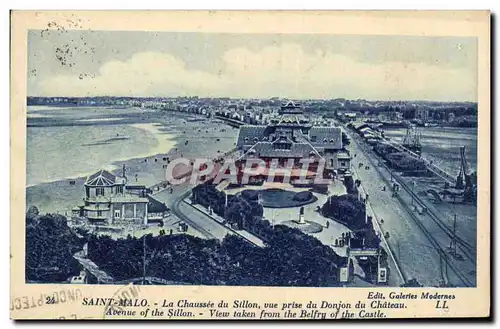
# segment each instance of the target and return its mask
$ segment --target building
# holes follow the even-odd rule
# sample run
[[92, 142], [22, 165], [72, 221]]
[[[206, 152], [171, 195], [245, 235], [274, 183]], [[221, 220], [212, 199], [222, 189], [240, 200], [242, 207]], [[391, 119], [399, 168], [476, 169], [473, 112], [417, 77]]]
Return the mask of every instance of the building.
[[[325, 179], [346, 171], [350, 166], [350, 157], [348, 151], [343, 148], [342, 139], [342, 131], [340, 127], [323, 127], [313, 126], [303, 114], [301, 105], [291, 101], [282, 105], [277, 115], [271, 118], [268, 125], [242, 125], [240, 129], [236, 145], [241, 153], [240, 163], [249, 158], [258, 158], [266, 161], [268, 168], [273, 159], [278, 159], [279, 166], [285, 166], [289, 159], [294, 159], [295, 169], [299, 169], [303, 167], [299, 161], [304, 158], [311, 158], [315, 161], [309, 167], [308, 177], [316, 175], [315, 171], [321, 158], [325, 161], [325, 170], [322, 175]], [[300, 174], [300, 170], [294, 170], [291, 175], [293, 179]]]
[[417, 108], [415, 112], [415, 119], [425, 121], [423, 122], [428, 121], [429, 117], [429, 112], [427, 109], [423, 108]]
[[73, 209], [73, 217], [86, 219], [89, 225], [113, 225], [120, 226], [134, 224], [146, 225], [149, 221], [149, 205], [153, 205], [151, 216], [156, 222], [168, 209], [166, 206], [147, 194], [149, 191], [144, 187], [141, 189], [136, 186], [128, 185], [124, 167], [123, 176], [119, 177], [105, 170], [101, 170], [89, 176], [84, 184], [85, 194], [82, 205]]

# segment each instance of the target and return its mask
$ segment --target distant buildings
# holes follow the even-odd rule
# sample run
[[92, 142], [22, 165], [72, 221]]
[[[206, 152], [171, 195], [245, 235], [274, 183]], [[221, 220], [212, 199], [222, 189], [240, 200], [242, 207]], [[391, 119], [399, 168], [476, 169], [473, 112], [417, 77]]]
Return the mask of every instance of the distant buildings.
[[101, 170], [88, 177], [84, 184], [85, 195], [83, 199], [83, 205], [73, 208], [73, 217], [86, 219], [88, 224], [93, 225], [105, 226], [112, 225], [124, 226], [132, 224], [145, 225], [150, 221], [154, 219], [159, 220], [168, 209], [165, 205], [148, 195], [148, 189], [144, 186], [136, 186], [128, 184], [125, 174], [119, 177], [105, 170]]
[[424, 121], [424, 122], [428, 121], [429, 117], [429, 112], [427, 109], [423, 108], [419, 108], [415, 110], [415, 119]]
[[[473, 127], [477, 126], [477, 103], [469, 102], [442, 102], [420, 101], [370, 101], [362, 99], [352, 100], [338, 99], [306, 100], [302, 102], [304, 112], [325, 118], [333, 118], [345, 122], [362, 119], [362, 118], [389, 122], [394, 121], [413, 121], [414, 124], [421, 125], [428, 123], [455, 126]], [[263, 124], [268, 123], [268, 118], [279, 109], [280, 99], [275, 97], [271, 99], [204, 98], [194, 97], [115, 97], [104, 96], [100, 97], [28, 97], [27, 105], [70, 106], [100, 106], [123, 107], [136, 107], [194, 114], [202, 114], [208, 117], [217, 113], [227, 118], [233, 118], [249, 124]]]

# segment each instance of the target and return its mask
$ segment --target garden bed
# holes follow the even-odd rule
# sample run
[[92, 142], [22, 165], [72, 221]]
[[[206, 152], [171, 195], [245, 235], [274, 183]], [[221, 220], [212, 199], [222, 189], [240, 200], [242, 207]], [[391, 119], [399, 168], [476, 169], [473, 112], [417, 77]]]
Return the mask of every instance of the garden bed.
[[313, 203], [319, 200], [310, 191], [298, 192], [288, 191], [286, 190], [273, 188], [259, 191], [249, 190], [245, 190], [241, 192], [241, 196], [251, 200], [259, 197], [261, 203], [263, 207], [270, 208], [285, 208], [298, 207]]

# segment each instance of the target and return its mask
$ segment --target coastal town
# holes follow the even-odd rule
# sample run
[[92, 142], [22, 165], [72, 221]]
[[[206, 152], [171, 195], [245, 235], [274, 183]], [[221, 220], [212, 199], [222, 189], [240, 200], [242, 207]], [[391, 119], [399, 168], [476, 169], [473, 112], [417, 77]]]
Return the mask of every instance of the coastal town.
[[[79, 198], [70, 199], [50, 216], [65, 219], [73, 246], [66, 278], [54, 274], [54, 266], [39, 267], [28, 280], [38, 281], [48, 277], [74, 283], [210, 284], [364, 286], [475, 286], [477, 174], [474, 170], [476, 165], [465, 145], [456, 147], [455, 162], [444, 165], [428, 154], [422, 130], [438, 127], [477, 127], [477, 103], [414, 102], [379, 102], [360, 100], [294, 100], [274, 98], [262, 100], [220, 98], [205, 99], [195, 97], [168, 99], [103, 97], [74, 98], [56, 97], [48, 98], [28, 97], [28, 106], [58, 106], [68, 108], [110, 108], [119, 113], [124, 107], [155, 117], [169, 117], [187, 127], [182, 141], [177, 141], [174, 148], [150, 157], [136, 159], [133, 163], [120, 162], [114, 169], [97, 168], [88, 176], [64, 180], [59, 185]], [[294, 278], [289, 267], [258, 274], [258, 269], [266, 266], [260, 259], [246, 265], [248, 255], [260, 255], [264, 249], [269, 261], [276, 255], [290, 255], [290, 263], [302, 277]], [[179, 247], [191, 249], [193, 260], [201, 243], [210, 252], [209, 263], [187, 274], [186, 251], [178, 251]], [[27, 221], [34, 227], [44, 221], [40, 204], [28, 201]], [[189, 152], [204, 135], [220, 148], [202, 155]], [[53, 123], [45, 116], [28, 117], [28, 127], [42, 127]], [[230, 259], [229, 263], [216, 265], [224, 269], [224, 275], [213, 268], [223, 255]], [[118, 135], [108, 139], [106, 143], [128, 142], [128, 136]], [[114, 115], [104, 122], [110, 126], [129, 117], [119, 119]], [[80, 121], [86, 125], [106, 119], [99, 117]], [[74, 121], [58, 119], [57, 125], [75, 125]], [[152, 165], [158, 173], [170, 172], [172, 177], [151, 174]], [[247, 249], [241, 254], [227, 254], [230, 249]], [[402, 131], [397, 137], [390, 136], [393, 129]], [[262, 164], [258, 170], [248, 162]], [[115, 250], [131, 250], [123, 255]], [[202, 278], [206, 271], [215, 272]]]
[[[471, 102], [441, 102], [419, 101], [371, 101], [362, 99], [354, 100], [340, 99], [316, 100], [302, 100], [302, 104], [308, 114], [320, 117], [331, 118], [339, 118], [344, 121], [350, 121], [358, 118], [382, 124], [388, 127], [406, 127], [410, 124], [415, 124], [419, 126], [432, 126], [477, 127], [478, 113], [477, 103]], [[203, 98], [199, 97], [156, 98], [116, 97], [83, 97], [79, 98], [61, 97], [28, 97], [27, 104], [45, 106], [55, 105], [62, 106], [98, 106], [133, 107], [156, 109], [162, 111], [201, 114], [205, 115], [218, 112], [223, 116], [249, 124], [258, 123], [267, 124], [273, 113], [280, 107], [282, 100], [277, 97], [266, 99]]]

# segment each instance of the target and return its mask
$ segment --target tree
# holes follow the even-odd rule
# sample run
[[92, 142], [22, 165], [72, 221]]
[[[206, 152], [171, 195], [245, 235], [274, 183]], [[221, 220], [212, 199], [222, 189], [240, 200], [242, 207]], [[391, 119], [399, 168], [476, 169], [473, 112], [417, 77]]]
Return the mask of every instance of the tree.
[[355, 230], [360, 228], [365, 225], [366, 212], [365, 211], [366, 205], [358, 200], [356, 196], [349, 194], [339, 195], [335, 195], [328, 198], [327, 202], [323, 205], [322, 210], [323, 215], [338, 221], [346, 225], [351, 229]]
[[[221, 241], [213, 239], [207, 240], [184, 234], [154, 237], [149, 234], [146, 238], [146, 274], [175, 282], [194, 284], [217, 285], [272, 286], [338, 286], [337, 265], [342, 259], [329, 247], [324, 245], [317, 239], [304, 233], [299, 230], [280, 225], [271, 227], [268, 221], [259, 219], [256, 225], [267, 238], [267, 246], [263, 248], [255, 247], [236, 235], [228, 235]], [[119, 280], [142, 276], [143, 240], [130, 237], [126, 239], [113, 240], [105, 237], [93, 237], [89, 242], [89, 257], [104, 270]]]
[[346, 133], [342, 132], [342, 144], [344, 147], [350, 145], [350, 140]]
[[72, 255], [83, 248], [83, 241], [75, 235], [67, 225], [67, 221], [64, 216], [52, 214], [47, 214], [42, 216], [38, 215], [34, 217], [36, 207], [30, 207], [27, 213], [26, 219], [27, 223], [26, 228], [26, 280], [51, 283], [66, 281], [69, 277], [79, 273], [79, 268], [77, 262]]

